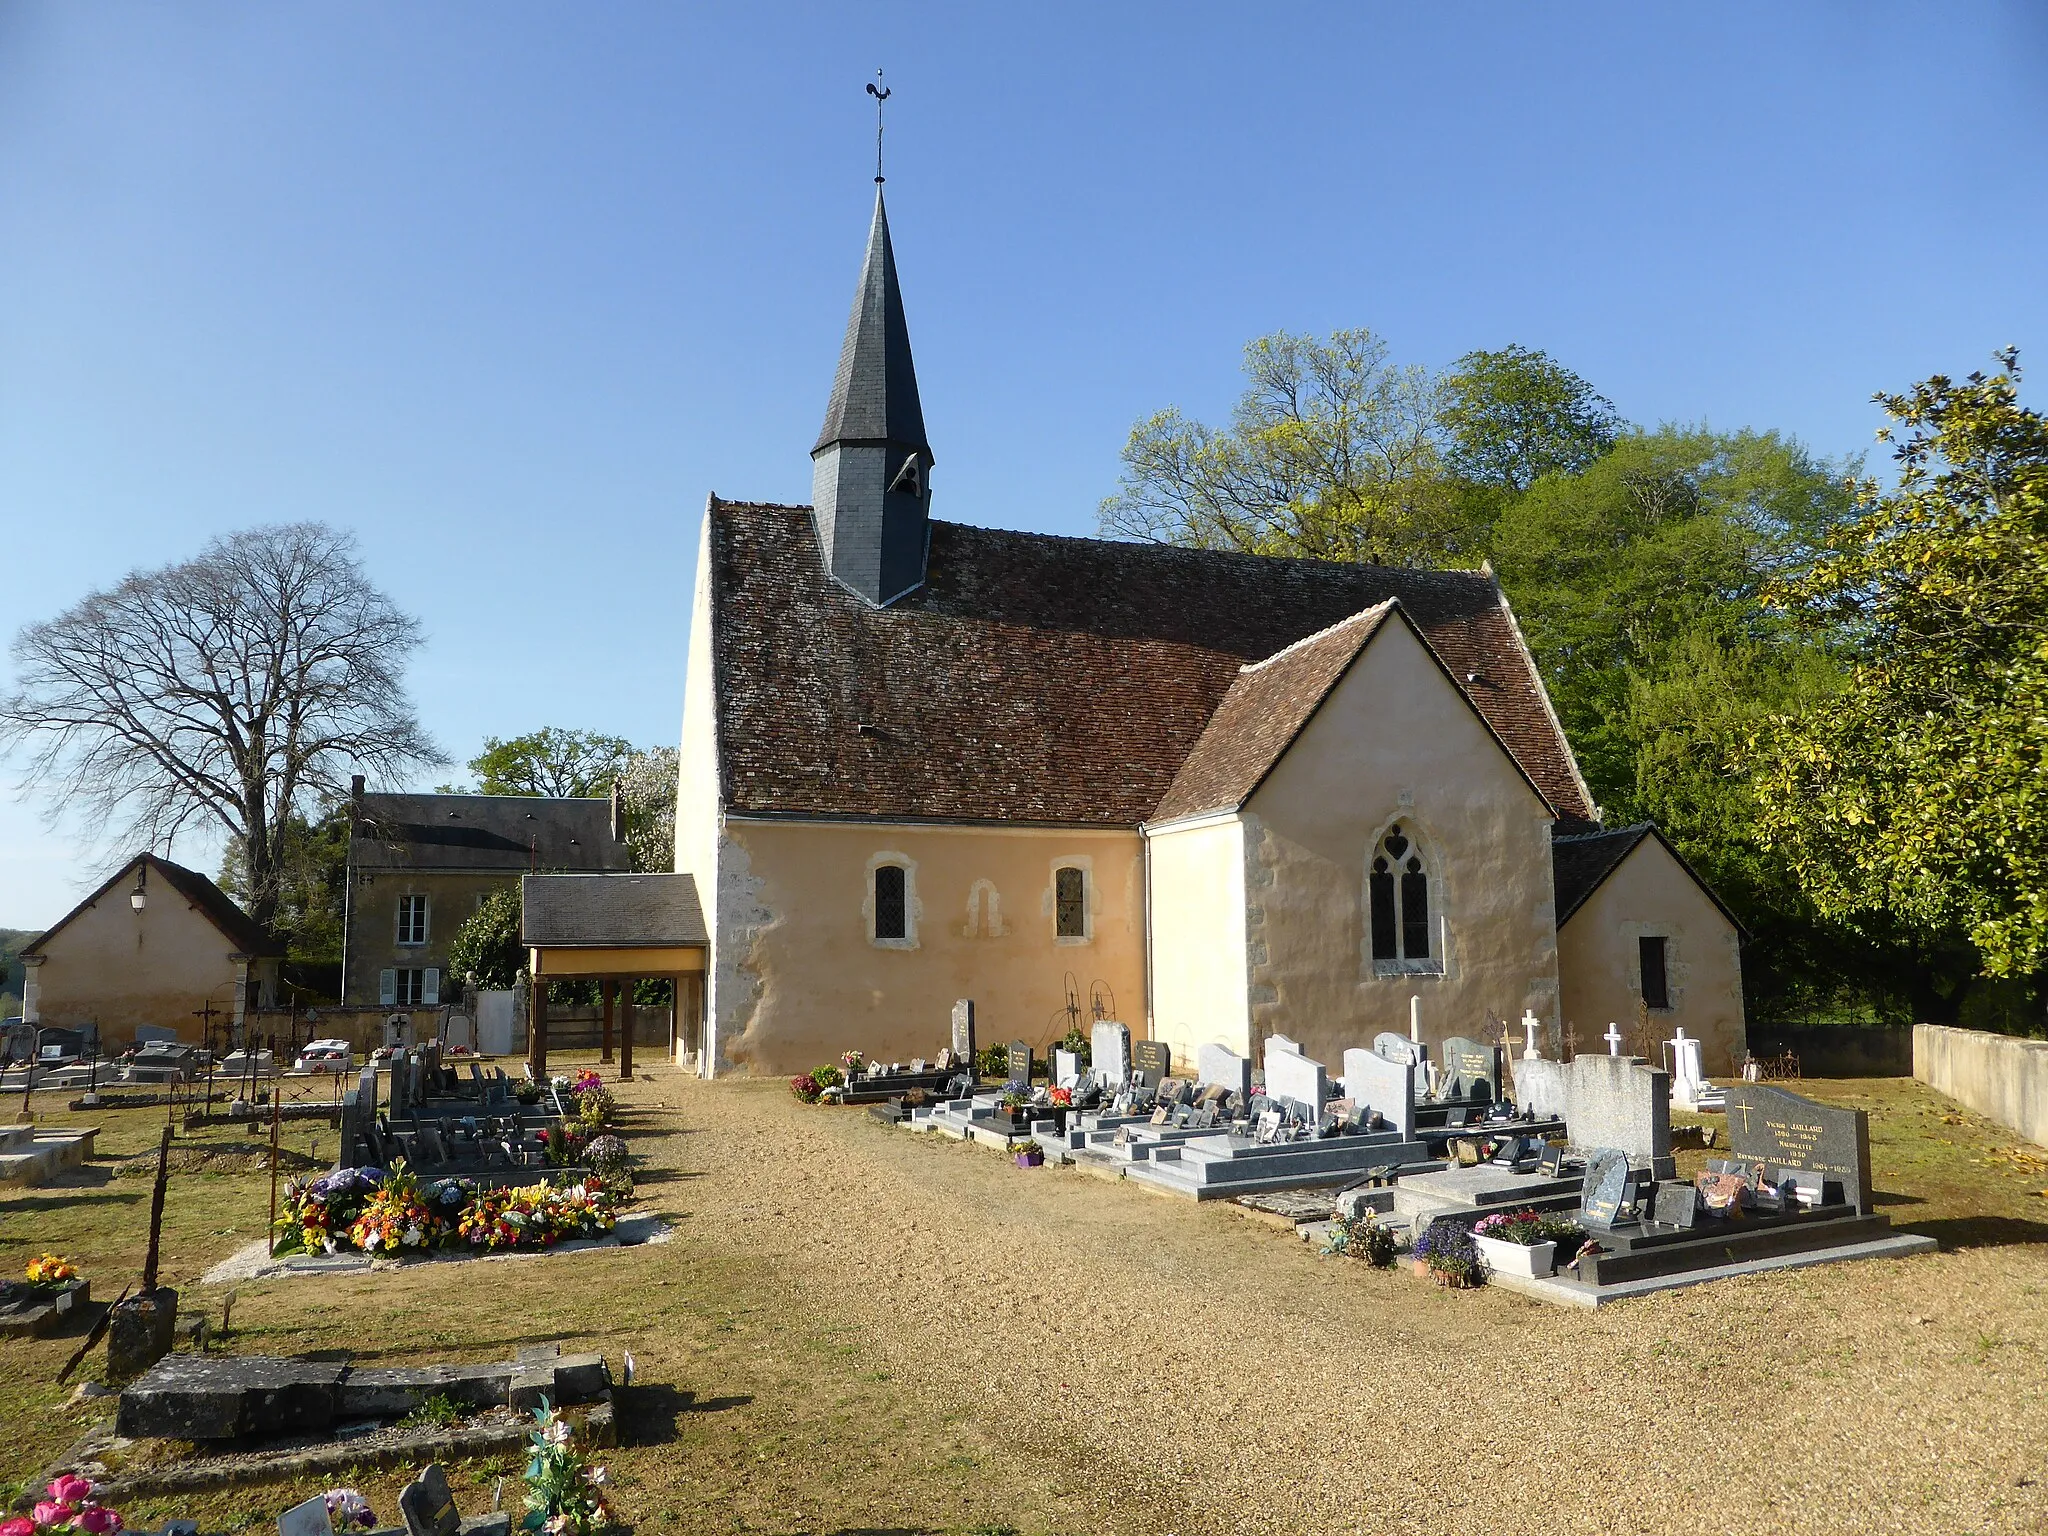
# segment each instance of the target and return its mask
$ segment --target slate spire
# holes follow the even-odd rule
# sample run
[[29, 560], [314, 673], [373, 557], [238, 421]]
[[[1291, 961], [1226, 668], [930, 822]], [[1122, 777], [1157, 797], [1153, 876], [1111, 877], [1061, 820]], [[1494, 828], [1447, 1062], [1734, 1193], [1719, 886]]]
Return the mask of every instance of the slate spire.
[[879, 185], [867, 251], [823, 427], [812, 453], [814, 515], [827, 567], [835, 578], [878, 607], [918, 587], [924, 579], [932, 455], [927, 441], [883, 197]]

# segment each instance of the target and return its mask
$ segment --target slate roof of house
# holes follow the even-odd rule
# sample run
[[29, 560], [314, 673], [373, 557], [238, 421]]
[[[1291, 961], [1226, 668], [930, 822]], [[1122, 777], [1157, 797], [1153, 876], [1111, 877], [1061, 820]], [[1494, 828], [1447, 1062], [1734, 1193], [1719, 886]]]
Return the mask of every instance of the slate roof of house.
[[350, 859], [356, 868], [478, 871], [629, 870], [630, 850], [612, 837], [610, 799], [466, 795], [369, 793], [361, 796], [361, 812], [351, 838]]
[[206, 875], [151, 854], [142, 854], [129, 861], [83, 901], [21, 951], [24, 956], [42, 953], [45, 944], [78, 916], [118, 890], [116, 897], [125, 908], [138, 866], [145, 860], [159, 885], [146, 887], [146, 896], [153, 900], [162, 900], [161, 885], [167, 885], [209, 919], [238, 952], [260, 957], [285, 954], [285, 945], [266, 932]]
[[670, 947], [707, 945], [708, 938], [694, 879], [689, 873], [526, 875], [522, 881], [521, 941], [530, 946], [571, 947]]
[[1243, 668], [1394, 597], [1545, 798], [1565, 817], [1590, 822], [1593, 808], [1504, 599], [1487, 573], [1408, 570], [1014, 532], [932, 521], [927, 582], [886, 609], [874, 609], [827, 577], [809, 508], [712, 501], [708, 513], [717, 731], [724, 806], [736, 814], [1137, 826], [1151, 818]]
[[1745, 938], [1749, 931], [1704, 880], [1651, 822], [1645, 822], [1617, 828], [1588, 831], [1554, 830], [1552, 843], [1556, 922], [1560, 929], [1645, 838], [1656, 840]]

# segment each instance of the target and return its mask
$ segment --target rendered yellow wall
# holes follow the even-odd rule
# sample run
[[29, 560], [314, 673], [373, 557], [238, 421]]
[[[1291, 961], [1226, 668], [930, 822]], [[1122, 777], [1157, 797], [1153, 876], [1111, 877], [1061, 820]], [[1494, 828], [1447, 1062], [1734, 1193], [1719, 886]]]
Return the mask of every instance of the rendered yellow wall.
[[[1610, 1022], [1618, 1023], [1630, 1050], [1657, 1061], [1677, 1025], [1703, 1041], [1702, 1060], [1708, 1075], [1726, 1078], [1743, 1057], [1745, 1041], [1738, 932], [1655, 837], [1645, 837], [1569, 919], [1559, 934], [1559, 968], [1565, 1019], [1572, 1025], [1578, 1050], [1601, 1050], [1598, 1040]], [[1651, 1041], [1638, 1041], [1641, 936], [1667, 938], [1667, 973], [1673, 1009], [1649, 1014]]]
[[[1140, 844], [1136, 832], [766, 822], [727, 818], [719, 856], [729, 895], [743, 886], [746, 922], [736, 925], [731, 907], [713, 946], [718, 1069], [790, 1074], [834, 1059], [849, 1047], [888, 1061], [932, 1056], [949, 1041], [950, 1009], [957, 998], [973, 998], [982, 1045], [1021, 1037], [1039, 1047], [1064, 1033], [1064, 976], [1073, 972], [1085, 1006], [1092, 983], [1107, 982], [1121, 1018], [1141, 1037], [1145, 1012]], [[872, 863], [885, 854], [910, 862], [915, 948], [879, 947], [868, 938]], [[1061, 943], [1054, 938], [1053, 870], [1070, 861], [1089, 869], [1090, 939]], [[993, 889], [1000, 922], [991, 924], [987, 893]]]
[[[1382, 1029], [1407, 1034], [1410, 996], [1420, 995], [1423, 1037], [1434, 1045], [1453, 1035], [1486, 1038], [1489, 1017], [1513, 1019], [1529, 1008], [1548, 1023], [1557, 1015], [1557, 960], [1548, 809], [1406, 624], [1390, 617], [1246, 805], [1244, 848], [1251, 1015], [1254, 1040], [1285, 1033], [1336, 1071], [1345, 1047], [1367, 1046]], [[1430, 861], [1432, 910], [1446, 974], [1378, 977], [1371, 964], [1365, 885], [1371, 849], [1395, 820], [1424, 848]]]
[[[165, 880], [150, 880], [145, 911], [133, 912], [127, 885], [116, 887], [58, 931], [44, 947], [45, 961], [37, 970], [37, 1004], [42, 1025], [74, 1027], [97, 1021], [103, 1049], [131, 1042], [137, 1024], [177, 1029], [183, 1039], [200, 1044], [205, 1026], [192, 1013], [210, 1001], [217, 1011], [216, 1030], [232, 1011], [235, 1002], [236, 946]], [[275, 976], [275, 962], [265, 959], [252, 968]]]
[[1171, 1043], [1177, 1072], [1183, 1062], [1192, 1063], [1201, 1044], [1217, 1043], [1243, 1056], [1250, 1049], [1242, 828], [1236, 816], [1156, 831], [1148, 839], [1152, 897], [1152, 1037]]

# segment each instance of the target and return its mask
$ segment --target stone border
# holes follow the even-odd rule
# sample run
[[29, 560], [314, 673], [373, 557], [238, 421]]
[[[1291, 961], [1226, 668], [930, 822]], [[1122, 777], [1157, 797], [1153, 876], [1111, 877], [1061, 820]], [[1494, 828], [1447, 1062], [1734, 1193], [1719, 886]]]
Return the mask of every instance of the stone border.
[[673, 1238], [674, 1228], [652, 1213], [620, 1218], [609, 1236], [599, 1239], [571, 1239], [548, 1248], [479, 1253], [459, 1249], [439, 1250], [396, 1260], [357, 1252], [311, 1255], [301, 1253], [272, 1258], [265, 1240], [256, 1240], [213, 1266], [198, 1279], [201, 1285], [221, 1285], [319, 1274], [388, 1272], [431, 1263], [464, 1263], [537, 1259], [566, 1254], [666, 1244]]

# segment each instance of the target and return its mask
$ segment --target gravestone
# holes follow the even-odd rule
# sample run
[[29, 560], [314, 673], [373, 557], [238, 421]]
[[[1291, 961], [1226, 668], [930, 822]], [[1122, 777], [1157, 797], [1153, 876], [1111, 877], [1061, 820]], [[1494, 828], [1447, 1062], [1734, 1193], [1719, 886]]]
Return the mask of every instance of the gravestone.
[[1646, 1168], [1654, 1179], [1664, 1180], [1676, 1177], [1671, 1147], [1669, 1073], [1633, 1058], [1587, 1054], [1576, 1057], [1566, 1068], [1566, 1127], [1572, 1146], [1579, 1149], [1607, 1148], [1625, 1152], [1637, 1168]]
[[332, 1536], [332, 1527], [324, 1495], [317, 1495], [307, 1501], [284, 1512], [277, 1521], [279, 1536]]
[[975, 1008], [972, 999], [959, 999], [953, 1006], [951, 1018], [951, 1049], [956, 1062], [971, 1072], [975, 1070], [978, 1057], [976, 1049]]
[[408, 1536], [479, 1536], [502, 1536], [510, 1529], [510, 1515], [506, 1513], [464, 1518], [460, 1516], [442, 1468], [437, 1464], [427, 1467], [414, 1482], [407, 1484], [399, 1494], [399, 1506]]
[[949, 1072], [953, 1069], [954, 1061], [951, 1046], [941, 1048], [937, 1055], [935, 1065], [937, 1070], [941, 1072]]
[[1162, 1081], [1171, 1076], [1172, 1056], [1170, 1046], [1162, 1041], [1146, 1040], [1134, 1043], [1132, 1054], [1133, 1072], [1143, 1077], [1146, 1088], [1156, 1091]]
[[1699, 1191], [1691, 1184], [1666, 1182], [1659, 1185], [1653, 1199], [1653, 1219], [1656, 1224], [1692, 1228], [1696, 1222], [1700, 1198]]
[[1034, 1060], [1032, 1048], [1023, 1040], [1013, 1040], [1007, 1048], [1007, 1083], [1028, 1088], [1032, 1075]]
[[1373, 1052], [1384, 1059], [1413, 1067], [1420, 1066], [1428, 1054], [1426, 1046], [1405, 1036], [1391, 1032], [1382, 1032], [1374, 1039]]
[[1466, 1037], [1454, 1036], [1444, 1041], [1441, 1058], [1442, 1083], [1439, 1097], [1448, 1098], [1490, 1100], [1497, 1094], [1495, 1055], [1492, 1047]]
[[1631, 1174], [1629, 1157], [1625, 1152], [1615, 1149], [1597, 1149], [1590, 1155], [1581, 1199], [1580, 1220], [1589, 1225], [1609, 1228], [1615, 1223], [1628, 1196]]
[[1099, 1021], [1093, 1025], [1091, 1041], [1091, 1069], [1096, 1081], [1113, 1093], [1126, 1087], [1129, 1081], [1131, 1044], [1129, 1029], [1124, 1023], [1113, 1021]]
[[1266, 1089], [1269, 1097], [1282, 1103], [1297, 1117], [1315, 1121], [1320, 1120], [1324, 1104], [1329, 1097], [1327, 1075], [1324, 1065], [1302, 1054], [1294, 1041], [1276, 1034], [1268, 1039], [1265, 1058]]
[[1360, 1105], [1378, 1113], [1403, 1141], [1412, 1139], [1414, 1124], [1414, 1065], [1395, 1061], [1373, 1051], [1351, 1048], [1343, 1053], [1341, 1078], [1345, 1095]]
[[1827, 1183], [1839, 1183], [1843, 1202], [1853, 1204], [1861, 1216], [1874, 1212], [1867, 1112], [1830, 1107], [1775, 1087], [1745, 1082], [1727, 1087], [1727, 1107], [1732, 1151], [1736, 1159], [1762, 1161], [1777, 1167], [1822, 1175]]
[[1514, 1099], [1518, 1107], [1540, 1119], [1561, 1119], [1566, 1117], [1568, 1109], [1568, 1064], [1546, 1059], [1524, 1057], [1511, 1063]]
[[1077, 1053], [1056, 1048], [1052, 1054], [1052, 1076], [1054, 1085], [1071, 1089], [1078, 1085], [1080, 1077], [1079, 1057]]
[[1241, 1099], [1249, 1098], [1251, 1083], [1251, 1062], [1218, 1044], [1203, 1044], [1197, 1052], [1197, 1079], [1204, 1086], [1217, 1085]]

